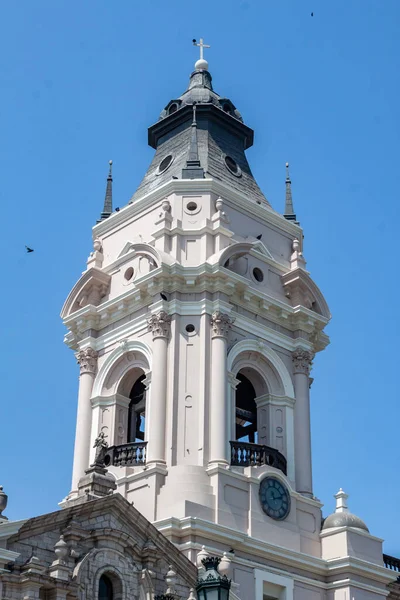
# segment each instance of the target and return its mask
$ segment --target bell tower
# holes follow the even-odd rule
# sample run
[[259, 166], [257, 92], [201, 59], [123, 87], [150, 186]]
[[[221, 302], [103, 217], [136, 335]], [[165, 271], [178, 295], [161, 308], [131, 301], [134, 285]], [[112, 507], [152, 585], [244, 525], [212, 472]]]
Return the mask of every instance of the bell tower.
[[294, 214], [290, 176], [287, 164], [285, 213], [275, 212], [253, 177], [245, 152], [253, 143], [253, 133], [231, 100], [214, 92], [207, 61], [202, 57], [195, 65], [187, 90], [164, 107], [157, 122], [148, 129], [148, 142], [156, 153], [131, 201], [118, 211], [113, 211], [111, 163], [102, 217], [93, 228], [93, 250], [87, 261], [87, 267], [64, 304], [61, 314], [68, 331], [64, 341], [76, 352], [80, 376], [72, 487], [64, 506], [78, 497], [78, 483], [95, 459], [95, 440], [103, 439], [102, 459], [121, 494], [194, 560], [201, 545], [243, 553], [242, 571], [247, 558], [257, 554], [257, 541], [320, 558], [321, 503], [314, 497], [312, 482], [310, 426], [310, 371], [314, 355], [329, 344], [324, 329], [330, 318], [328, 306], [305, 266], [302, 230]]

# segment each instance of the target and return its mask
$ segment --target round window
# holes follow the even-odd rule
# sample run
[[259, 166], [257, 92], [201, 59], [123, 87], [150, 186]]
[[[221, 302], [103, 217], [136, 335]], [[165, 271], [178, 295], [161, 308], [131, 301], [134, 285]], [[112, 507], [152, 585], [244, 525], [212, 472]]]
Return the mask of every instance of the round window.
[[191, 212], [194, 212], [197, 208], [197, 203], [192, 201], [187, 203], [186, 209]]
[[189, 333], [193, 333], [195, 330], [195, 326], [192, 324], [188, 324], [185, 328], [186, 332]]
[[253, 275], [256, 281], [258, 282], [262, 282], [264, 278], [264, 275], [260, 268], [254, 268], [253, 271]]
[[134, 274], [134, 269], [131, 267], [130, 267], [125, 271], [124, 276], [124, 278], [128, 281], [130, 281], [132, 278]]
[[161, 161], [158, 167], [157, 174], [160, 174], [164, 172], [169, 168], [173, 161], [173, 157], [172, 155], [168, 155]]
[[229, 156], [225, 156], [224, 160], [225, 164], [225, 165], [230, 172], [237, 177], [240, 177], [242, 174], [241, 170], [239, 166], [234, 159]]

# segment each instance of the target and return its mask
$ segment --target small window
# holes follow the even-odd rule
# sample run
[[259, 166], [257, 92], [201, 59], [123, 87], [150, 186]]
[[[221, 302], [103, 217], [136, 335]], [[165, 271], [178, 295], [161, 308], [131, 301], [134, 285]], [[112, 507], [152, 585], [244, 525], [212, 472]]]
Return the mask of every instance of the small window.
[[187, 333], [191, 333], [195, 332], [195, 326], [192, 324], [188, 324], [185, 329]]
[[193, 212], [197, 209], [197, 205], [196, 202], [189, 202], [186, 207], [188, 211]]
[[99, 586], [99, 592], [98, 596], [99, 600], [113, 600], [114, 593], [113, 592], [113, 587], [112, 583], [110, 579], [107, 575], [103, 575], [100, 577]]
[[254, 268], [253, 271], [253, 275], [256, 281], [258, 282], [262, 282], [264, 279], [264, 275], [260, 268]]
[[177, 103], [174, 103], [169, 107], [168, 114], [172, 114], [177, 111], [178, 107]]
[[232, 109], [231, 105], [228, 103], [224, 103], [223, 106], [223, 110], [228, 113], [230, 113]]
[[133, 267], [129, 267], [125, 272], [124, 275], [124, 279], [125, 277], [126, 281], [130, 281], [132, 278], [134, 274], [134, 270]]
[[240, 177], [242, 174], [241, 170], [239, 166], [233, 158], [229, 156], [225, 156], [225, 160], [224, 158], [225, 165], [230, 172], [237, 177]]
[[158, 167], [157, 174], [161, 174], [167, 170], [169, 168], [173, 161], [173, 157], [172, 155], [168, 155], [161, 161]]

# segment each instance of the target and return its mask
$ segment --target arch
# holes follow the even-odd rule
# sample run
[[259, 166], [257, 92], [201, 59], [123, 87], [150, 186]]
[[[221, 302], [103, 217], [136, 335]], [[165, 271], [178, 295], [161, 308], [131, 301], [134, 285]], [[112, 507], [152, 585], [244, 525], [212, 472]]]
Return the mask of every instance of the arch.
[[[111, 395], [115, 393], [121, 381], [128, 371], [136, 367], [141, 369], [146, 373], [151, 370], [152, 358], [152, 352], [149, 346], [145, 342], [137, 340], [127, 342], [125, 341], [111, 352], [102, 365], [95, 379], [93, 389], [92, 396]], [[113, 376], [114, 382], [106, 394], [102, 394], [106, 382], [110, 377], [114, 370]]]
[[[282, 387], [283, 394], [291, 398], [295, 398], [293, 383], [290, 375], [285, 365], [280, 357], [269, 347], [264, 343], [254, 339], [247, 339], [236, 343], [231, 349], [227, 358], [227, 365], [228, 371], [237, 372], [244, 366], [248, 366], [257, 371], [267, 380], [266, 374], [262, 362], [256, 362], [242, 357], [247, 352], [256, 353], [267, 362], [274, 372], [277, 379]], [[273, 393], [274, 389], [269, 391]]]
[[313, 303], [315, 312], [319, 314], [329, 321], [331, 318], [331, 314], [327, 303], [320, 289], [312, 279], [309, 274], [302, 269], [298, 268], [288, 272], [282, 276], [282, 280], [284, 287], [291, 291], [291, 290], [302, 289], [306, 290], [314, 301]]
[[126, 242], [118, 256], [119, 259], [129, 252], [133, 251], [137, 254], [147, 255], [148, 256], [155, 261], [157, 268], [163, 263], [169, 265], [173, 263], [174, 261], [172, 257], [156, 248], [146, 243], [142, 242], [134, 243], [130, 242]]
[[254, 245], [253, 243], [247, 242], [241, 242], [239, 243], [235, 243], [225, 248], [221, 251], [211, 256], [208, 260], [209, 263], [214, 264], [218, 264], [223, 266], [231, 257], [235, 256], [239, 257], [250, 253]]
[[108, 293], [111, 276], [100, 269], [93, 267], [83, 273], [83, 274], [74, 286], [68, 296], [62, 308], [60, 316], [64, 319], [81, 308], [89, 304], [98, 305], [103, 297]]
[[107, 574], [108, 573], [103, 573], [100, 577], [99, 581], [98, 600], [114, 600], [114, 592], [112, 580]]

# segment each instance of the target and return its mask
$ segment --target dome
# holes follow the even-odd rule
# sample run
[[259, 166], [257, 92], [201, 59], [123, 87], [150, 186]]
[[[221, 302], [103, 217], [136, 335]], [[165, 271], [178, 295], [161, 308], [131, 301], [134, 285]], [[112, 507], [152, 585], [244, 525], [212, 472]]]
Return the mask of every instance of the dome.
[[212, 104], [239, 121], [244, 122], [240, 113], [229, 99], [220, 96], [213, 90], [211, 74], [202, 65], [198, 68], [199, 59], [195, 65], [196, 69], [191, 75], [188, 89], [178, 98], [170, 101], [160, 114], [159, 120], [164, 119], [181, 108], [187, 105], [200, 104]]
[[324, 519], [321, 530], [325, 531], [332, 528], [343, 527], [350, 527], [359, 529], [369, 533], [369, 530], [365, 523], [357, 516], [349, 512], [346, 501], [347, 501], [348, 495], [340, 488], [339, 492], [334, 496], [336, 499], [336, 511]]
[[345, 527], [343, 526], [351, 527], [363, 530], [369, 533], [369, 530], [365, 523], [360, 518], [353, 514], [349, 512], [336, 513], [336, 512], [327, 517], [324, 521], [322, 527], [322, 531], [335, 527]]

